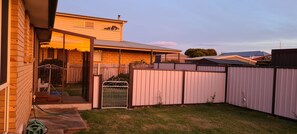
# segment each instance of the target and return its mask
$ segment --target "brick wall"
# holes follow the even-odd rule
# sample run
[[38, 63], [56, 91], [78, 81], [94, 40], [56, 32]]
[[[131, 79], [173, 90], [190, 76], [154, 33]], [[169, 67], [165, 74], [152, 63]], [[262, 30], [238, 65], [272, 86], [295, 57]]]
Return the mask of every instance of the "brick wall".
[[80, 52], [76, 50], [71, 50], [73, 51], [68, 51], [68, 63], [71, 64], [82, 64], [83, 60], [82, 59], [82, 52]]
[[[121, 64], [128, 64], [132, 62], [137, 61], [143, 60], [147, 63], [149, 64], [150, 62], [150, 57], [151, 53], [149, 52], [132, 51], [122, 50], [121, 53]], [[102, 50], [101, 61], [102, 62], [94, 62], [94, 63], [111, 64], [118, 64], [119, 62], [119, 50], [115, 50], [106, 49]], [[153, 63], [155, 59], [155, 53], [153, 56]]]
[[10, 52], [11, 50], [10, 59], [10, 111], [9, 115], [10, 117], [9, 122], [9, 126], [10, 132], [16, 133], [20, 133], [26, 125], [27, 121], [28, 121], [31, 110], [32, 102], [32, 94], [33, 68], [33, 64], [31, 60], [33, 55], [25, 55], [29, 52], [32, 53], [33, 49], [33, 41], [29, 38], [32, 38], [34, 32], [32, 27], [30, 27], [30, 23], [29, 16], [25, 14], [25, 10], [23, 0], [11, 0], [11, 31], [11, 45]]

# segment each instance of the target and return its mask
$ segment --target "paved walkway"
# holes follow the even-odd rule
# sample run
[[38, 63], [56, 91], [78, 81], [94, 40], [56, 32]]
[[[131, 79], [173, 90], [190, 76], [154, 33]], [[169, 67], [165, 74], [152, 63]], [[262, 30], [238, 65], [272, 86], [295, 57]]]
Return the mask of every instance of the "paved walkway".
[[[36, 119], [40, 121], [45, 124], [48, 128], [49, 132], [49, 134], [54, 134], [71, 133], [87, 129], [87, 125], [80, 115], [76, 109], [45, 109], [46, 112], [53, 113], [51, 114], [46, 113], [35, 107], [35, 111]], [[32, 111], [31, 114], [31, 119], [34, 119], [34, 111]]]

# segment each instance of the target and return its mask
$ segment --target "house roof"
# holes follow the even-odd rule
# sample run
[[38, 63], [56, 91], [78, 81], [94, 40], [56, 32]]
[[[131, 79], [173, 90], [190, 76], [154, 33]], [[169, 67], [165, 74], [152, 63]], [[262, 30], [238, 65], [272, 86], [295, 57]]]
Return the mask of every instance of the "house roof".
[[152, 51], [162, 53], [179, 53], [182, 51], [180, 50], [174, 49], [162, 47], [151, 45], [144, 44], [140, 43], [125, 41], [113, 41], [99, 40], [95, 39], [94, 42], [94, 47], [96, 48], [100, 48], [117, 49], [128, 50], [145, 51]]
[[234, 59], [235, 58], [243, 60], [253, 64], [255, 64], [257, 61], [251, 59], [236, 55], [225, 55], [227, 56], [223, 55], [219, 55], [221, 56], [208, 56], [198, 57], [190, 58], [186, 58], [187, 61], [192, 61], [204, 59], [232, 59], [230, 58]]
[[227, 56], [230, 55], [238, 55], [244, 57], [249, 57], [260, 56], [264, 56], [269, 55], [269, 53], [262, 51], [248, 51], [244, 52], [234, 52], [222, 53], [221, 55]]
[[59, 16], [69, 17], [83, 19], [93, 20], [102, 21], [108, 22], [123, 23], [127, 23], [127, 22], [126, 20], [122, 20], [114, 19], [105, 18], [90, 16], [80, 15], [67, 13], [57, 12], [56, 15]]
[[223, 64], [226, 65], [224, 64], [231, 65], [249, 65], [251, 64], [247, 64], [247, 63], [235, 60], [230, 60], [216, 59], [205, 58], [201, 60], [206, 60], [219, 64]]

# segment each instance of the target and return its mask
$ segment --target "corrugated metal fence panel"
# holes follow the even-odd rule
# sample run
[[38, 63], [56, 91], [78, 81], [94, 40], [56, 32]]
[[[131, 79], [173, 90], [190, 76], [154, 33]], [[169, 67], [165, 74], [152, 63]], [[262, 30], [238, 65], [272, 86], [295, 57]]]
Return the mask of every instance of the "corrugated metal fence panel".
[[172, 71], [152, 70], [134, 70], [133, 81], [133, 86], [132, 105], [135, 106], [144, 106], [148, 105], [165, 104], [181, 104], [182, 94], [182, 71]]
[[184, 70], [195, 71], [196, 69], [196, 64], [175, 64], [175, 70]]
[[276, 81], [276, 85], [275, 108], [275, 114], [281, 116], [293, 119], [297, 119], [297, 69], [277, 69]]
[[197, 69], [197, 71], [206, 71], [221, 72], [225, 72], [225, 67], [219, 66], [198, 66]]
[[227, 97], [227, 101], [230, 105], [231, 104], [256, 110], [268, 113], [272, 113], [272, 103], [273, 81], [273, 75], [274, 71], [273, 68], [259, 68], [237, 67], [229, 67], [228, 72], [228, 80]]
[[174, 63], [159, 63], [159, 69], [168, 70], [174, 70]]
[[[226, 74], [224, 73], [204, 72], [186, 72], [185, 75], [185, 100], [185, 104], [201, 103], [205, 103], [210, 102], [219, 103], [224, 102], [225, 98], [225, 84]], [[214, 97], [214, 99], [211, 98]]]

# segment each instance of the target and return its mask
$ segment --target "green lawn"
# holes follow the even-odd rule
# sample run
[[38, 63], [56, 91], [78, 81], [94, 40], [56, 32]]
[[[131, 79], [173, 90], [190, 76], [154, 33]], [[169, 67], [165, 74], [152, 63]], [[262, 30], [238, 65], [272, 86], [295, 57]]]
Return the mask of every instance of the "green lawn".
[[180, 107], [182, 106], [159, 106], [148, 108], [138, 108], [131, 110], [118, 109], [100, 110], [87, 111], [81, 112], [82, 117], [86, 120], [90, 128], [90, 131], [80, 132], [81, 133], [95, 133], [93, 134], [102, 133], [153, 133], [151, 134], [160, 133], [199, 133], [238, 134], [251, 134], [257, 133], [262, 134], [264, 133], [297, 134], [297, 121], [291, 121], [275, 117], [262, 113], [240, 108], [225, 104], [206, 104], [204, 105], [195, 105]]

